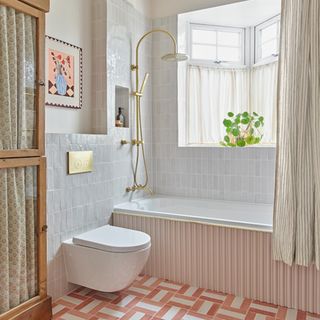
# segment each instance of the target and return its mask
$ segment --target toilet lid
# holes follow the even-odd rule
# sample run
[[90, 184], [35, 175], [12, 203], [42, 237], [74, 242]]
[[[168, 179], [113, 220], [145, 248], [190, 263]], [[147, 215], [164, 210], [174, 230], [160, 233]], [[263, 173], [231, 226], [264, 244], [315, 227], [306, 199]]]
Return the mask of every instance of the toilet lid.
[[147, 234], [139, 231], [107, 225], [102, 227], [95, 229], [77, 236], [73, 236], [73, 242], [74, 244], [88, 247], [105, 251], [109, 252], [122, 253], [138, 251], [147, 248], [150, 244], [150, 236]]

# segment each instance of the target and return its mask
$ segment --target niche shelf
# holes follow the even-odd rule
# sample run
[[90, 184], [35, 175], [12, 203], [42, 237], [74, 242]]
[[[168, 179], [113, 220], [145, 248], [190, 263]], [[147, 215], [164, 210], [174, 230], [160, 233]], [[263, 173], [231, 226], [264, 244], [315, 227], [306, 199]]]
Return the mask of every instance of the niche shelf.
[[[130, 93], [129, 88], [116, 85], [115, 88], [115, 126], [118, 128], [129, 128], [129, 99]], [[120, 109], [121, 108], [122, 117], [121, 118], [125, 120], [123, 121], [119, 120], [118, 117]]]

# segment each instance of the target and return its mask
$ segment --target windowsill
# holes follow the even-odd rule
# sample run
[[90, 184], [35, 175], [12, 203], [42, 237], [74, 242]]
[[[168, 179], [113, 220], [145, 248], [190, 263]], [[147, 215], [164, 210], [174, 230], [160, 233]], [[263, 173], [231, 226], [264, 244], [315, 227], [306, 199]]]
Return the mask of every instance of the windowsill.
[[257, 67], [269, 64], [276, 62], [278, 62], [279, 58], [278, 57], [274, 57], [273, 56], [266, 58], [259, 61], [252, 65], [252, 67]]
[[188, 65], [191, 66], [207, 68], [226, 69], [228, 70], [233, 69], [244, 69], [242, 70], [253, 68], [270, 64], [277, 62], [278, 62], [278, 57], [270, 57], [259, 61], [251, 65], [235, 64], [226, 64], [228, 63], [217, 64], [213, 62], [204, 60], [192, 60], [188, 61]]
[[274, 143], [266, 143], [255, 145], [248, 146], [244, 147], [226, 147], [219, 144], [211, 143], [213, 144], [208, 143], [206, 144], [192, 144], [178, 145], [179, 149], [180, 147], [193, 148], [219, 148], [230, 149], [234, 150], [235, 149], [239, 149], [243, 150], [248, 148], [252, 149], [253, 148], [259, 148], [257, 149], [264, 148], [269, 148], [274, 149], [276, 148], [276, 144]]
[[248, 69], [249, 67], [249, 66], [242, 64], [238, 64], [226, 63], [218, 64], [208, 60], [191, 60], [187, 62], [189, 66], [202, 67], [207, 68], [226, 69]]

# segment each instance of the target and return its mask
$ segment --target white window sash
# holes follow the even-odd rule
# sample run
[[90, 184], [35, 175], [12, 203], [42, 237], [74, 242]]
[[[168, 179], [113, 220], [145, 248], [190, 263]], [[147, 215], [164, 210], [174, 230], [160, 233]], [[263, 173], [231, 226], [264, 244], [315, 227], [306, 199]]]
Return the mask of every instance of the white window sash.
[[[280, 22], [281, 16], [277, 15], [259, 24], [254, 27], [255, 45], [255, 64], [268, 63], [274, 58], [278, 59], [277, 53], [278, 54], [279, 53], [279, 49], [280, 29]], [[262, 58], [262, 52], [261, 52], [263, 44], [276, 39], [277, 41], [277, 51], [276, 56], [272, 55], [264, 58]], [[261, 38], [261, 31], [276, 23], [277, 25], [277, 36], [269, 40], [262, 43]]]
[[[245, 28], [222, 26], [211, 25], [195, 23], [189, 23], [189, 34], [188, 49], [191, 59], [189, 60], [193, 63], [205, 63], [212, 66], [219, 64], [220, 65], [230, 66], [234, 66], [245, 65]], [[193, 59], [193, 54], [192, 49], [193, 45], [198, 45], [206, 45], [211, 46], [216, 48], [216, 55], [218, 58], [218, 48], [221, 47], [235, 48], [239, 48], [240, 54], [240, 60], [235, 62], [223, 61], [220, 64], [215, 61], [209, 60], [203, 60]], [[209, 44], [194, 42], [192, 38], [192, 30], [203, 30], [216, 32], [216, 33], [220, 31], [223, 32], [239, 33], [240, 37], [240, 41], [239, 46], [219, 45], [218, 38], [216, 44]]]

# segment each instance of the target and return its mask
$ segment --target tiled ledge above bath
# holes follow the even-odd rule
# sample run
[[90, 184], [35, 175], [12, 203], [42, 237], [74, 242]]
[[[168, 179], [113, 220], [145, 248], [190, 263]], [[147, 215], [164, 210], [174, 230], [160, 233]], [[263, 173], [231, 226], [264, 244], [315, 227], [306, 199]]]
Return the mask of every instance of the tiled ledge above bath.
[[[219, 144], [186, 144], [184, 145], [182, 144], [178, 146], [180, 147], [195, 148], [199, 147], [204, 148], [219, 148], [232, 149], [234, 148], [225, 147]], [[267, 144], [261, 143], [263, 144], [260, 144], [248, 146], [241, 148], [241, 149], [256, 148], [270, 148], [274, 149], [276, 148], [276, 144]], [[236, 149], [240, 149], [240, 147], [236, 147]]]

